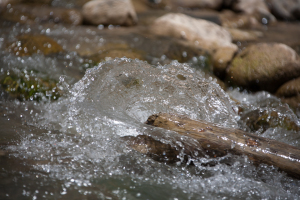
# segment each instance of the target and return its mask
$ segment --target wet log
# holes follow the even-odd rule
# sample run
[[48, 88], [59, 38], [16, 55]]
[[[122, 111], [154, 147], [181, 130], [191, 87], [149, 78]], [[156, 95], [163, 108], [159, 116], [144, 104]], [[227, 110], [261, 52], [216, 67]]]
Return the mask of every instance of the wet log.
[[[209, 158], [221, 157], [226, 155], [229, 153], [236, 155], [246, 155], [255, 164], [260, 164], [262, 163], [272, 165], [285, 172], [289, 175], [300, 179], [300, 149], [296, 147], [274, 140], [262, 137], [242, 131], [242, 130], [226, 128], [208, 122], [197, 120], [192, 120], [184, 116], [173, 115], [161, 113], [150, 116], [146, 123], [150, 125], [174, 131], [188, 139], [183, 139], [175, 134], [173, 139], [175, 142], [168, 143], [165, 139], [161, 141], [157, 138], [157, 134], [154, 132], [147, 135], [140, 135], [136, 137], [127, 137], [128, 144], [134, 149], [155, 159], [155, 160], [169, 162], [186, 161], [190, 158], [204, 157]], [[179, 154], [185, 154], [185, 158], [180, 158]], [[170, 145], [176, 143], [177, 140], [181, 145]]]

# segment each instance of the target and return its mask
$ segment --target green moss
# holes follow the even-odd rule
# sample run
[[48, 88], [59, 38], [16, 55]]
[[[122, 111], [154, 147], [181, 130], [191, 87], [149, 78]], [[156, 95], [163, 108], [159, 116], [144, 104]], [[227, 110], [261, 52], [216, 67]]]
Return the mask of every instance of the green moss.
[[44, 79], [33, 76], [33, 74], [28, 75], [27, 73], [23, 72], [18, 75], [10, 71], [7, 75], [2, 75], [0, 78], [0, 83], [3, 89], [11, 95], [11, 96], [16, 98], [22, 101], [27, 100], [32, 100], [39, 101], [43, 99], [43, 97], [48, 98], [46, 99], [56, 100], [61, 96], [60, 91], [57, 86], [57, 81], [47, 78]]

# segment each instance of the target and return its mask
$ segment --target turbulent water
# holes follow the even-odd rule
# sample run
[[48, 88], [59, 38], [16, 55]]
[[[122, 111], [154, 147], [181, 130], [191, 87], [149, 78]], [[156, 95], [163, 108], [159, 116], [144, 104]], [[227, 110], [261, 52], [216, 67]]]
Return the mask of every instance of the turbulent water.
[[[0, 199], [162, 199], [300, 199], [300, 181], [290, 178], [273, 167], [262, 165], [255, 167], [245, 157], [227, 156], [223, 158], [212, 159], [220, 163], [215, 166], [202, 166], [209, 160], [205, 159], [194, 160], [195, 166], [190, 166], [180, 163], [171, 165], [157, 162], [127, 147], [121, 136], [145, 134], [155, 130], [163, 134], [167, 134], [162, 129], [150, 127], [144, 123], [150, 115], [161, 112], [184, 114], [194, 119], [200, 119], [220, 124], [225, 127], [246, 128], [238, 124], [237, 106], [213, 79], [206, 79], [201, 71], [175, 61], [168, 65], [158, 65], [154, 66], [142, 61], [123, 58], [104, 62], [86, 71], [85, 76], [75, 83], [68, 71], [59, 71], [60, 86], [65, 94], [56, 101], [36, 103], [5, 99], [2, 93], [1, 112], [6, 111], [1, 121], [1, 127], [7, 132], [12, 133], [16, 131], [20, 142], [6, 148], [10, 153], [9, 160], [2, 159], [2, 167], [0, 183], [4, 186], [5, 192], [0, 192]], [[267, 93], [252, 95], [234, 90], [229, 94], [250, 110], [260, 108], [276, 110], [298, 123], [298, 119], [286, 105], [281, 104], [279, 100]], [[267, 129], [264, 136], [274, 138], [298, 146], [300, 140], [295, 132], [278, 129]], [[22, 62], [30, 66], [31, 59], [47, 61], [46, 66], [58, 66], [59, 62], [55, 59], [34, 56]], [[2, 61], [6, 67], [6, 63], [19, 62], [15, 57]], [[73, 54], [73, 62], [78, 59]], [[10, 125], [11, 120], [15, 125]]]

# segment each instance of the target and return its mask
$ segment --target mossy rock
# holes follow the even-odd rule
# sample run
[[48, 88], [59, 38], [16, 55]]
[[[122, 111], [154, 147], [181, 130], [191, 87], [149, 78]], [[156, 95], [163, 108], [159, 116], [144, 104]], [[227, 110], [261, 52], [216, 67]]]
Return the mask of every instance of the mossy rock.
[[255, 131], [263, 132], [270, 128], [280, 127], [289, 130], [299, 131], [300, 127], [293, 121], [288, 117], [286, 116], [281, 116], [279, 112], [273, 111], [265, 111], [267, 110], [261, 111], [257, 110], [253, 110], [241, 116], [241, 121], [244, 122], [249, 129], [254, 132]]
[[261, 90], [265, 90], [271, 92], [276, 92], [276, 91], [280, 85], [287, 81], [300, 76], [300, 66], [299, 57], [294, 50], [284, 44], [276, 43], [258, 43], [260, 44], [251, 45], [247, 47], [243, 50], [235, 57], [230, 66], [227, 72], [227, 80], [231, 82], [234, 85], [240, 86], [254, 91]]
[[57, 100], [61, 96], [61, 92], [57, 86], [57, 81], [47, 78], [41, 78], [34, 76], [34, 72], [29, 74], [25, 71], [18, 74], [10, 71], [5, 75], [0, 76], [0, 83], [3, 89], [7, 92], [13, 97], [18, 99], [22, 101], [27, 100], [31, 100], [40, 101], [44, 98], [53, 100]]
[[39, 53], [46, 55], [53, 54], [61, 52], [63, 52], [63, 48], [54, 40], [51, 38], [44, 35], [21, 35], [17, 37], [17, 41], [10, 43], [6, 46], [7, 51], [11, 52], [18, 56], [31, 56], [32, 54]]

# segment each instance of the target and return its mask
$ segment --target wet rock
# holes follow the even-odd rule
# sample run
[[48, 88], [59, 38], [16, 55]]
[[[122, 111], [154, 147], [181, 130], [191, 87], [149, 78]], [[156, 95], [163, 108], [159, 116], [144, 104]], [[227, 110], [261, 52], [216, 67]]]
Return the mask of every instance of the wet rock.
[[268, 5], [271, 11], [278, 19], [291, 20], [296, 19], [300, 19], [299, 10], [300, 12], [300, 1], [298, 0], [283, 0], [285, 1], [279, 0], [267, 0]]
[[277, 90], [276, 95], [279, 97], [281, 97], [282, 102], [289, 104], [289, 106], [293, 108], [294, 109], [300, 108], [300, 76], [299, 78], [289, 81], [284, 84]]
[[255, 15], [260, 19], [264, 18], [263, 19], [262, 23], [264, 24], [268, 24], [270, 22], [275, 22], [276, 20], [276, 19], [271, 13], [269, 9], [264, 0], [250, 0], [252, 1], [246, 0], [238, 0], [240, 1], [236, 1], [233, 6], [233, 10], [245, 13], [251, 15]]
[[107, 25], [111, 24], [116, 25], [126, 25], [128, 26], [133, 25], [137, 23], [137, 16], [130, 0], [96, 0], [88, 2], [83, 6], [83, 7], [82, 11], [85, 22], [96, 25], [102, 24]]
[[276, 95], [282, 97], [290, 97], [300, 95], [300, 76], [299, 78], [289, 81], [284, 84], [277, 90]]
[[229, 32], [223, 28], [211, 22], [205, 20], [193, 18], [183, 14], [177, 14], [171, 13], [163, 16], [155, 20], [151, 27], [151, 30], [154, 34], [162, 36], [167, 36], [184, 40], [188, 41], [201, 48], [207, 51], [211, 54], [214, 60], [214, 52], [219, 51], [223, 52], [222, 55], [226, 54], [226, 56], [222, 56], [222, 62], [226, 63], [230, 61], [232, 57], [237, 50], [237, 46], [231, 42], [231, 36]]
[[213, 64], [213, 71], [218, 77], [223, 78], [224, 78], [226, 71], [227, 68], [230, 63], [236, 52], [231, 50], [231, 48], [224, 47], [222, 48], [217, 49], [213, 55], [213, 60], [212, 58]]
[[231, 38], [230, 33], [223, 28], [213, 23], [209, 22], [205, 20], [193, 18], [183, 14], [177, 13], [170, 13], [160, 17], [155, 21], [151, 27], [151, 31], [157, 35], [168, 36], [180, 39], [191, 41], [193, 42], [198, 41], [201, 45], [214, 47], [218, 46], [224, 46], [222, 47], [228, 46], [233, 48], [237, 47], [231, 43]]
[[35, 5], [29, 4], [31, 5], [23, 4], [12, 5], [11, 11], [10, 9], [5, 12], [4, 12], [2, 17], [7, 20], [16, 22], [25, 23], [47, 23], [51, 22], [56, 23], [64, 23], [69, 24], [78, 25], [82, 23], [82, 17], [81, 12], [75, 9], [69, 9], [63, 8], [53, 7], [42, 5]]
[[216, 10], [221, 8], [222, 4], [223, 4], [223, 0], [175, 0], [174, 3], [175, 5], [188, 8], [201, 8], [216, 9]]
[[279, 86], [287, 81], [300, 76], [300, 68], [299, 57], [296, 52], [285, 44], [277, 43], [257, 43], [259, 44], [252, 45], [242, 50], [233, 60], [228, 70], [227, 78], [234, 84], [246, 88], [253, 90], [265, 90], [271, 92], [276, 92]]
[[249, 112], [242, 115], [241, 119], [252, 132], [259, 131], [261, 134], [269, 128], [271, 128], [280, 127], [289, 130], [299, 131], [300, 127], [293, 121], [288, 117], [287, 116], [283, 116], [279, 113], [275, 111], [268, 111], [266, 110], [262, 111], [258, 110], [254, 110]]
[[41, 53], [45, 55], [53, 54], [58, 53], [63, 51], [63, 49], [56, 41], [49, 37], [44, 35], [28, 35], [24, 34], [26, 35], [21, 35], [17, 37], [17, 41], [8, 44], [6, 50], [13, 53], [18, 56], [29, 56], [35, 53]]

